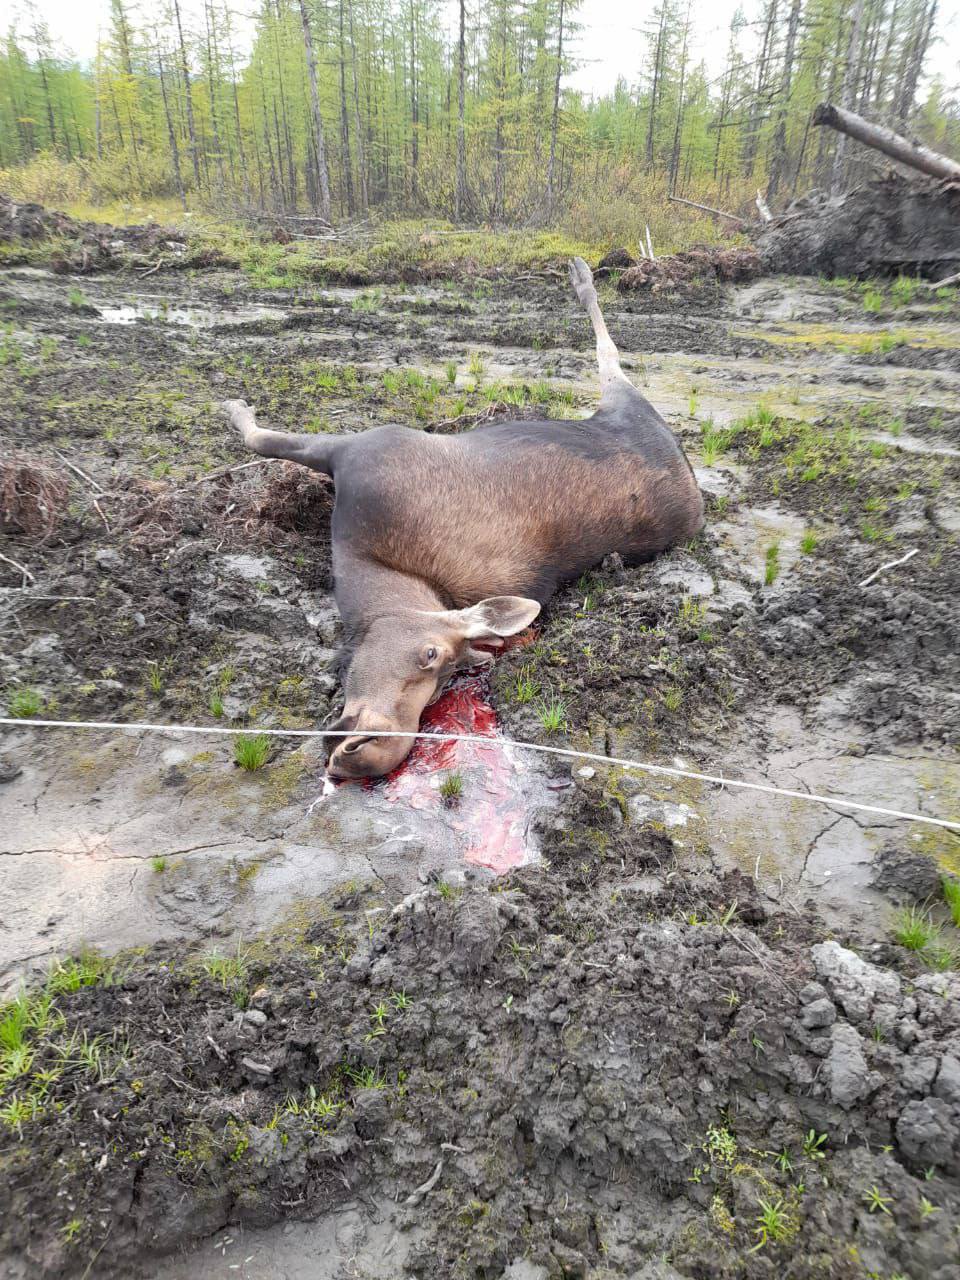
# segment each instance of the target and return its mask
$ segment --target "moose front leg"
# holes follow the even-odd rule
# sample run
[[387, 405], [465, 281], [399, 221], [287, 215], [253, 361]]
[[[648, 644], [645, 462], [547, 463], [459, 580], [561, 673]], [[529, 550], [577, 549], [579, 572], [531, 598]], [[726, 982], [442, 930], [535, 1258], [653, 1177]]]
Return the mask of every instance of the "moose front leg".
[[333, 436], [299, 435], [263, 429], [257, 425], [253, 408], [242, 400], [231, 400], [222, 403], [221, 407], [231, 424], [238, 432], [247, 448], [263, 456], [296, 462], [327, 475], [333, 475], [333, 463], [336, 455], [346, 442], [340, 437]]

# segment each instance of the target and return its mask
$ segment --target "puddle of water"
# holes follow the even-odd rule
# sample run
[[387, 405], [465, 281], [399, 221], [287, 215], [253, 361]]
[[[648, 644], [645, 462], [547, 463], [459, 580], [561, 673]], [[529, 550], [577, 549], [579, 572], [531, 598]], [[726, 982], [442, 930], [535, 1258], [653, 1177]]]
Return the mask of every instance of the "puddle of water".
[[[800, 542], [807, 525], [803, 519], [775, 506], [747, 509], [726, 520], [722, 526], [724, 544], [717, 548], [718, 557], [736, 566], [757, 582], [770, 588], [776, 588], [784, 579], [800, 554]], [[776, 574], [772, 583], [766, 583], [770, 549], [775, 546], [777, 550], [776, 559]]]
[[892, 448], [915, 454], [931, 455], [956, 458], [960, 456], [960, 449], [952, 446], [945, 441], [936, 437], [921, 438], [904, 433], [896, 437], [886, 433], [879, 432], [871, 434], [868, 438], [882, 443]]
[[282, 311], [268, 307], [250, 306], [223, 312], [201, 307], [166, 307], [142, 299], [119, 305], [99, 308], [99, 319], [107, 324], [129, 325], [140, 321], [157, 322], [200, 329], [223, 325], [231, 325], [283, 315]]

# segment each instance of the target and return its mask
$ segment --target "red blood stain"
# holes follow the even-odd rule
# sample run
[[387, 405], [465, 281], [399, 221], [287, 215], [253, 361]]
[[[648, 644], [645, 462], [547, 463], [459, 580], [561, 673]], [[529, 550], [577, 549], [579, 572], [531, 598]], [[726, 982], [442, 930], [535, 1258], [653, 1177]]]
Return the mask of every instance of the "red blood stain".
[[[417, 738], [409, 755], [386, 778], [360, 783], [366, 789], [383, 787], [388, 802], [401, 802], [421, 811], [446, 811], [447, 825], [466, 836], [466, 860], [501, 874], [528, 861], [528, 850], [524, 836], [526, 805], [520, 787], [517, 766], [510, 757], [508, 745], [499, 737], [496, 714], [489, 702], [486, 676], [473, 672], [458, 678], [421, 716], [420, 730], [440, 734], [464, 734], [489, 740], [485, 742], [432, 741], [428, 738]], [[464, 780], [463, 793], [448, 806], [432, 779], [439, 773], [460, 772]], [[530, 628], [495, 647], [476, 643], [474, 647], [497, 654], [534, 643], [538, 633]]]
[[[446, 811], [447, 825], [466, 836], [466, 860], [501, 874], [524, 863], [529, 857], [524, 835], [526, 809], [516, 767], [498, 733], [496, 714], [488, 699], [488, 687], [483, 675], [469, 674], [460, 678], [422, 713], [420, 730], [483, 737], [490, 742], [454, 742], [417, 739], [409, 756], [383, 780], [363, 784], [368, 787], [384, 785], [386, 799], [425, 811]], [[463, 774], [463, 794], [448, 807], [432, 779], [438, 772]], [[499, 653], [533, 643], [537, 633], [529, 628], [491, 652]]]
[[[449, 827], [466, 835], [466, 861], [503, 873], [527, 861], [528, 852], [524, 836], [525, 807], [515, 768], [497, 734], [496, 712], [487, 700], [487, 686], [482, 676], [471, 675], [460, 679], [425, 710], [421, 719], [421, 730], [427, 732], [475, 735], [490, 740], [486, 742], [458, 742], [417, 739], [409, 756], [386, 779], [386, 797], [393, 802], [402, 802], [417, 810], [438, 810], [446, 808]], [[434, 780], [437, 773], [460, 772], [464, 779], [463, 794], [447, 807]]]

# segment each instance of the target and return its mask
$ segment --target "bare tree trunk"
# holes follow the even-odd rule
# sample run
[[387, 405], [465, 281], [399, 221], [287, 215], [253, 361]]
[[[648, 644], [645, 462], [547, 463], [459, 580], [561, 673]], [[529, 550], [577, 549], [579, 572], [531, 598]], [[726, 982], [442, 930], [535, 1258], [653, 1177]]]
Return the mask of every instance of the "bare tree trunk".
[[[836, 48], [833, 56], [828, 59], [830, 68], [829, 77], [826, 89], [826, 97], [828, 101], [834, 97], [837, 83], [838, 68], [840, 61], [840, 49], [843, 42], [843, 24], [842, 14], [837, 16]], [[819, 135], [813, 169], [815, 182], [822, 182], [826, 169], [826, 160], [831, 136], [825, 131], [821, 131]]]
[[164, 112], [166, 120], [173, 167], [179, 195], [184, 210], [187, 211], [187, 203], [181, 171], [179, 151], [172, 116], [170, 111], [165, 81], [162, 57], [160, 46], [159, 31], [156, 31], [158, 73]]
[[773, 153], [766, 198], [769, 203], [774, 199], [787, 163], [787, 122], [795, 46], [801, 12], [802, 0], [793, 0], [789, 19], [780, 89], [780, 98], [773, 144]]
[[734, 55], [733, 43], [731, 38], [731, 47], [728, 53], [728, 59], [722, 82], [721, 100], [718, 119], [716, 123], [716, 140], [714, 148], [713, 167], [713, 176], [714, 182], [718, 180], [720, 158], [725, 121], [730, 101], [730, 90], [733, 71], [733, 64], [732, 60]]
[[102, 147], [102, 121], [101, 88], [100, 84], [102, 67], [101, 66], [101, 46], [98, 39], [96, 63], [95, 114], [95, 128], [96, 150], [98, 159], [102, 159], [103, 152]]
[[458, 81], [458, 111], [455, 201], [455, 221], [459, 222], [463, 216], [466, 202], [466, 159], [465, 136], [465, 0], [459, 0], [459, 31], [457, 63]]
[[219, 130], [216, 101], [216, 84], [219, 79], [219, 66], [214, 66], [214, 49], [211, 19], [210, 5], [205, 2], [204, 11], [206, 29], [208, 84], [208, 92], [210, 108], [212, 139], [217, 163], [221, 193], [225, 183], [222, 143]]
[[868, 106], [872, 89], [873, 78], [876, 72], [879, 47], [882, 31], [885, 6], [882, 0], [872, 0], [868, 13], [864, 41], [865, 54], [861, 61], [863, 69], [856, 98], [856, 109], [862, 113]]
[[368, 181], [360, 108], [358, 66], [354, 29], [353, 8], [352, 3], [349, 12], [349, 30], [351, 55], [355, 145], [361, 212], [366, 213], [369, 207]]
[[763, 42], [760, 57], [757, 64], [757, 76], [753, 108], [748, 126], [743, 159], [746, 173], [753, 175], [760, 139], [760, 127], [765, 108], [768, 104], [770, 63], [772, 58], [779, 0], [768, 0], [766, 11]]
[[338, 13], [339, 57], [339, 89], [341, 162], [344, 188], [346, 196], [347, 212], [352, 216], [355, 210], [346, 89], [346, 57], [344, 35], [344, 0], [339, 0]]
[[201, 182], [198, 151], [193, 112], [191, 88], [188, 63], [182, 27], [179, 0], [173, 0], [174, 11], [177, 25], [180, 57], [180, 72], [183, 82], [188, 131], [193, 166], [197, 188], [201, 188]]
[[545, 112], [545, 85], [544, 80], [546, 37], [546, 0], [539, 0], [533, 10], [536, 27], [535, 32], [535, 52], [534, 56], [535, 78], [533, 146], [536, 171], [539, 171], [542, 155], [542, 128]]
[[[848, 110], [852, 107], [859, 54], [860, 34], [865, 0], [856, 0], [846, 55], [840, 96], [842, 109]], [[843, 187], [846, 135], [841, 132], [835, 148], [830, 183], [830, 193], [837, 194]]]
[[679, 168], [680, 146], [682, 132], [684, 109], [684, 96], [687, 62], [688, 42], [690, 22], [690, 13], [692, 0], [688, 0], [687, 12], [684, 24], [677, 111], [671, 157], [669, 180], [669, 189], [675, 192]]
[[501, 3], [499, 41], [496, 82], [496, 110], [494, 148], [494, 183], [493, 218], [502, 221], [505, 213], [505, 158], [504, 135], [504, 111], [506, 96], [506, 47], [507, 43], [506, 10]]
[[299, 0], [299, 4], [310, 84], [315, 157], [319, 189], [319, 214], [325, 221], [330, 222], [331, 216], [329, 181], [325, 151], [323, 128], [320, 109], [316, 61], [305, 0]]
[[890, 72], [892, 51], [895, 41], [900, 0], [895, 0], [891, 12], [883, 54], [880, 60], [876, 82], [873, 95], [873, 104], [875, 108], [881, 108], [883, 94]]
[[291, 207], [296, 209], [298, 192], [296, 171], [293, 155], [293, 148], [283, 76], [283, 65], [281, 59], [281, 48], [279, 30], [283, 15], [281, 0], [276, 0], [276, 21], [273, 26], [275, 59], [277, 71], [277, 84], [281, 109], [288, 178], [288, 190]]
[[419, 192], [419, 104], [417, 76], [416, 14], [414, 4], [414, 0], [410, 0], [409, 14], [410, 18], [410, 84], [411, 106], [411, 168], [410, 185], [412, 202], [417, 203]]
[[936, 178], [956, 180], [960, 179], [960, 163], [913, 142], [885, 128], [866, 121], [852, 112], [845, 111], [830, 104], [822, 104], [814, 111], [813, 122], [818, 125], [827, 125], [841, 133], [879, 151], [904, 164]]
[[278, 175], [277, 165], [275, 164], [272, 144], [270, 134], [270, 125], [266, 94], [265, 81], [263, 76], [259, 77], [263, 118], [263, 135], [269, 161], [271, 188], [273, 192], [279, 191], [281, 207], [284, 203], [284, 196], [282, 182], [282, 172]]
[[47, 51], [49, 50], [48, 40], [41, 40], [41, 32], [39, 26], [35, 22], [33, 30], [34, 34], [34, 40], [37, 56], [36, 61], [40, 74], [51, 146], [55, 148], [57, 144], [57, 134], [49, 85], [46, 72]]
[[907, 64], [898, 102], [895, 111], [895, 118], [905, 125], [913, 108], [917, 88], [931, 37], [939, 0], [930, 0], [929, 9], [921, 15]]
[[[251, 200], [251, 193], [247, 160], [243, 137], [238, 95], [236, 69], [231, 30], [229, 9], [225, 4], [224, 13], [229, 55], [229, 62], [237, 141], [245, 196], [248, 202]], [[254, 130], [253, 136], [255, 145], [256, 134]]]
[[554, 95], [551, 125], [551, 133], [546, 188], [548, 210], [552, 210], [555, 198], [554, 181], [554, 174], [559, 115], [560, 93], [562, 71], [564, 0], [560, 0]]
[[[295, 194], [284, 186], [285, 179], [283, 164], [283, 146], [281, 138], [280, 125], [276, 97], [272, 97], [272, 108], [276, 149], [276, 161], [279, 178], [279, 187], [281, 198], [281, 204], [285, 209], [288, 205], [292, 208], [295, 201]], [[289, 174], [286, 179], [289, 183]]]
[[668, 11], [667, 0], [661, 0], [660, 22], [654, 56], [653, 80], [651, 90], [650, 108], [646, 144], [646, 166], [648, 170], [653, 169], [655, 125], [659, 94], [662, 86], [662, 62], [665, 42]]

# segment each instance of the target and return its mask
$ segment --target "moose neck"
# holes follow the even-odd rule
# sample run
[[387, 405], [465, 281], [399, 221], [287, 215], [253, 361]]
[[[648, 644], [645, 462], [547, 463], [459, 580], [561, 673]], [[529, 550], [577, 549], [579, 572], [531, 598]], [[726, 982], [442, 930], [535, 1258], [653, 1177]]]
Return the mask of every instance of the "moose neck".
[[362, 630], [374, 617], [402, 613], [409, 610], [438, 611], [447, 609], [450, 603], [422, 578], [397, 571], [335, 546], [334, 561], [335, 595], [346, 633], [350, 635]]

